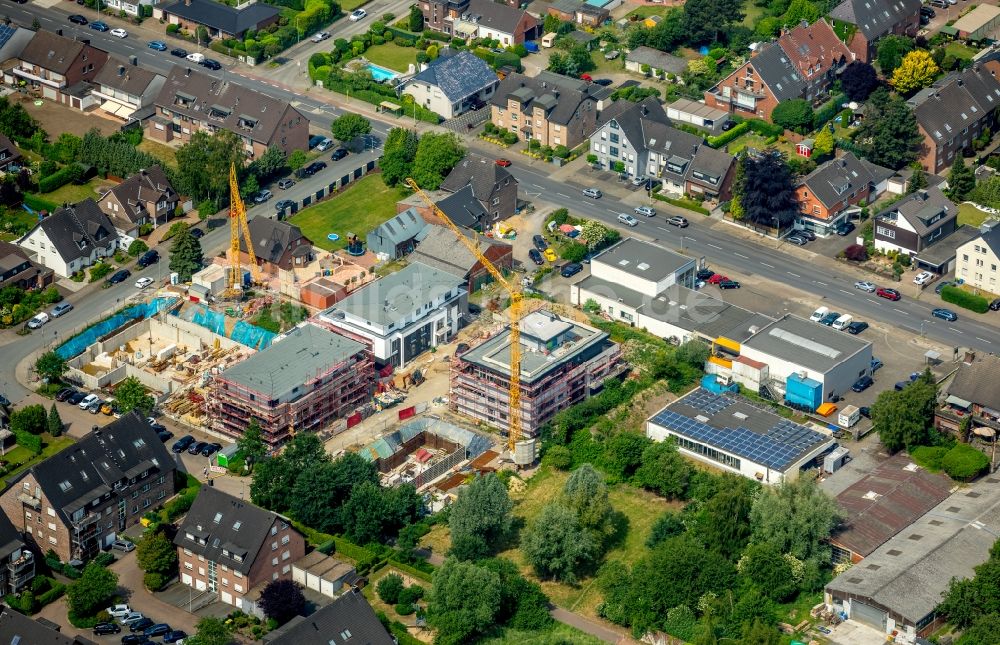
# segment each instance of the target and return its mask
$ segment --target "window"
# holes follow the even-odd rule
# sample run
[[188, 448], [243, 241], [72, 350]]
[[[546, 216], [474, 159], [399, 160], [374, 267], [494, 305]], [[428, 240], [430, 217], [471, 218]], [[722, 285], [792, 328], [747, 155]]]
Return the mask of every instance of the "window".
[[286, 535], [282, 537], [281, 544], [284, 545], [289, 543], [290, 539], [291, 538], [287, 535]]
[[56, 530], [56, 525], [53, 523], [49, 522], [47, 525], [49, 530], [54, 531]]
[[186, 548], [184, 550], [183, 548], [183, 553], [187, 556], [192, 556], [193, 554], [193, 552]]
[[243, 585], [239, 584], [235, 584], [233, 589], [237, 592], [242, 593], [244, 590]]
[[199, 567], [198, 569], [198, 573], [200, 576], [204, 576], [205, 574], [205, 568], [203, 567]]
[[57, 541], [56, 537], [52, 536], [49, 536], [48, 539], [49, 543], [53, 545], [57, 545]]
[[611, 143], [616, 143], [616, 144], [620, 142], [620, 138], [618, 134], [616, 133], [612, 133], [610, 139]]
[[276, 535], [277, 531], [277, 526], [275, 525], [271, 527], [271, 535]]
[[184, 564], [184, 568], [187, 570], [193, 570], [193, 564], [189, 562], [185, 562]]
[[281, 557], [283, 561], [286, 560], [288, 560], [290, 557], [290, 552], [288, 551], [284, 551]]
[[272, 541], [271, 547], [272, 551], [276, 551], [278, 547], [278, 545], [277, 541], [273, 542]]
[[273, 558], [272, 559], [272, 566], [277, 566], [278, 564], [278, 559], [279, 558], [275, 557]]

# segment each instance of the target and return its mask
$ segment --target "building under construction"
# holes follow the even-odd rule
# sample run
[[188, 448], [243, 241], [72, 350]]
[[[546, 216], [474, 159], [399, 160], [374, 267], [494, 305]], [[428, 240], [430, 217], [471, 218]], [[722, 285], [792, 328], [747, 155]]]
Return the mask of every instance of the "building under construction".
[[[549, 311], [541, 310], [524, 316], [520, 325], [521, 362], [520, 399], [523, 432], [526, 437], [535, 437], [538, 429], [560, 411], [598, 392], [606, 378], [618, 376], [626, 367], [618, 345], [610, 341], [607, 334], [596, 329], [564, 319]], [[509, 327], [459, 355], [453, 361], [450, 375], [451, 409], [506, 431], [508, 424], [508, 392], [510, 369], [510, 332]]]
[[208, 411], [211, 425], [214, 430], [236, 438], [240, 437], [252, 418], [258, 419], [266, 442], [274, 448], [289, 438], [292, 432], [317, 431], [336, 419], [347, 416], [371, 396], [375, 382], [374, 362], [370, 350], [363, 344], [307, 322], [275, 340], [271, 346], [215, 376], [209, 386]]

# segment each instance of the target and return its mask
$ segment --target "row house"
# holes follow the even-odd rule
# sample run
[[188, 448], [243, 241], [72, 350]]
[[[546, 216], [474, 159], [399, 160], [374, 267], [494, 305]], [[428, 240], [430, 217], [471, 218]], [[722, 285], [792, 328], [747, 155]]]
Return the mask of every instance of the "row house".
[[91, 45], [89, 40], [76, 40], [65, 37], [61, 34], [39, 29], [21, 52], [11, 72], [15, 81], [22, 81], [29, 87], [40, 92], [42, 97], [65, 104], [78, 109], [85, 109], [95, 100], [90, 97], [91, 83], [108, 60], [108, 53]]
[[495, 126], [512, 131], [527, 140], [538, 140], [542, 146], [556, 146], [561, 145], [572, 148], [584, 141], [595, 129], [597, 120], [597, 99], [594, 93], [598, 87], [579, 79], [574, 79], [547, 71], [542, 71], [537, 76], [529, 77], [519, 73], [512, 73], [504, 78], [493, 98], [491, 106], [491, 120]]
[[887, 35], [916, 36], [920, 26], [921, 0], [844, 0], [831, 11], [830, 17], [836, 25], [841, 27], [846, 45], [859, 61], [870, 63], [875, 58], [878, 40]]
[[101, 100], [101, 108], [106, 112], [124, 121], [130, 120], [137, 111], [150, 107], [166, 80], [163, 76], [145, 69], [132, 62], [127, 62], [112, 56], [94, 78], [91, 96]]

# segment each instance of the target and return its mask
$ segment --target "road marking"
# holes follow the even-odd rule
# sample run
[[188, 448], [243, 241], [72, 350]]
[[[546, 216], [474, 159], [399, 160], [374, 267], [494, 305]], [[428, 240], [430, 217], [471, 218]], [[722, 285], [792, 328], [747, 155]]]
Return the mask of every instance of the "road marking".
[[893, 308], [893, 310], [899, 313], [903, 314], [907, 314], [907, 312], [899, 309], [897, 308]]
[[655, 227], [658, 228], [660, 230], [669, 232], [670, 230], [670, 229], [663, 227], [659, 226]]
[[828, 284], [820, 281], [816, 281], [816, 284], [824, 286], [829, 286]]
[[840, 292], [850, 296], [855, 294], [851, 292], [843, 289], [839, 289]]
[[739, 253], [735, 253], [734, 251], [733, 255], [745, 259], [749, 259], [749, 257]]
[[991, 341], [980, 337], [976, 337], [976, 339], [982, 342], [989, 343], [993, 341]]
[[[706, 245], [708, 246], [718, 250], [722, 250], [722, 247], [710, 243]], [[669, 229], [665, 229], [663, 230], [667, 230]]]
[[961, 334], [963, 333], [962, 330], [957, 329], [953, 327], [950, 327], [948, 328], [955, 332]]
[[789, 275], [796, 278], [800, 278], [801, 276], [797, 274], [790, 272], [785, 272]]
[[561, 193], [557, 193], [557, 195], [565, 198], [569, 199], [569, 196], [565, 194]]
[[763, 262], [760, 262], [761, 265], [774, 269], [772, 268], [776, 268], [774, 266]]

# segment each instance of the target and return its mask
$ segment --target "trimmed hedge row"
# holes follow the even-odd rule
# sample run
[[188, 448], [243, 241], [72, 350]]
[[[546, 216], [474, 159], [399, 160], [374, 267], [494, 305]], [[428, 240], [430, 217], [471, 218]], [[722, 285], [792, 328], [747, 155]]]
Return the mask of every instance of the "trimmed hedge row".
[[746, 121], [739, 123], [729, 130], [717, 136], [711, 136], [707, 137], [706, 141], [709, 146], [713, 148], [720, 148], [747, 132], [750, 128], [749, 122]]
[[705, 215], [709, 215], [710, 211], [698, 205], [694, 204], [690, 201], [686, 199], [681, 199], [671, 198], [661, 194], [662, 193], [654, 193], [653, 197], [658, 200], [663, 201], [682, 208]]
[[846, 95], [840, 94], [835, 97], [822, 106], [814, 115], [813, 128], [818, 129], [825, 125], [839, 114], [842, 109], [841, 106], [847, 99]]
[[959, 288], [950, 286], [945, 286], [942, 290], [940, 295], [944, 301], [972, 311], [980, 314], [988, 312], [990, 302], [987, 298], [969, 293]]
[[420, 39], [420, 35], [410, 32], [394, 27], [390, 26], [386, 26], [386, 30], [392, 32], [395, 37], [402, 38], [409, 41], [413, 43]]
[[65, 166], [54, 173], [41, 178], [38, 183], [39, 193], [49, 193], [59, 188], [68, 183], [75, 181], [81, 177], [82, 173], [82, 169], [76, 163]]

